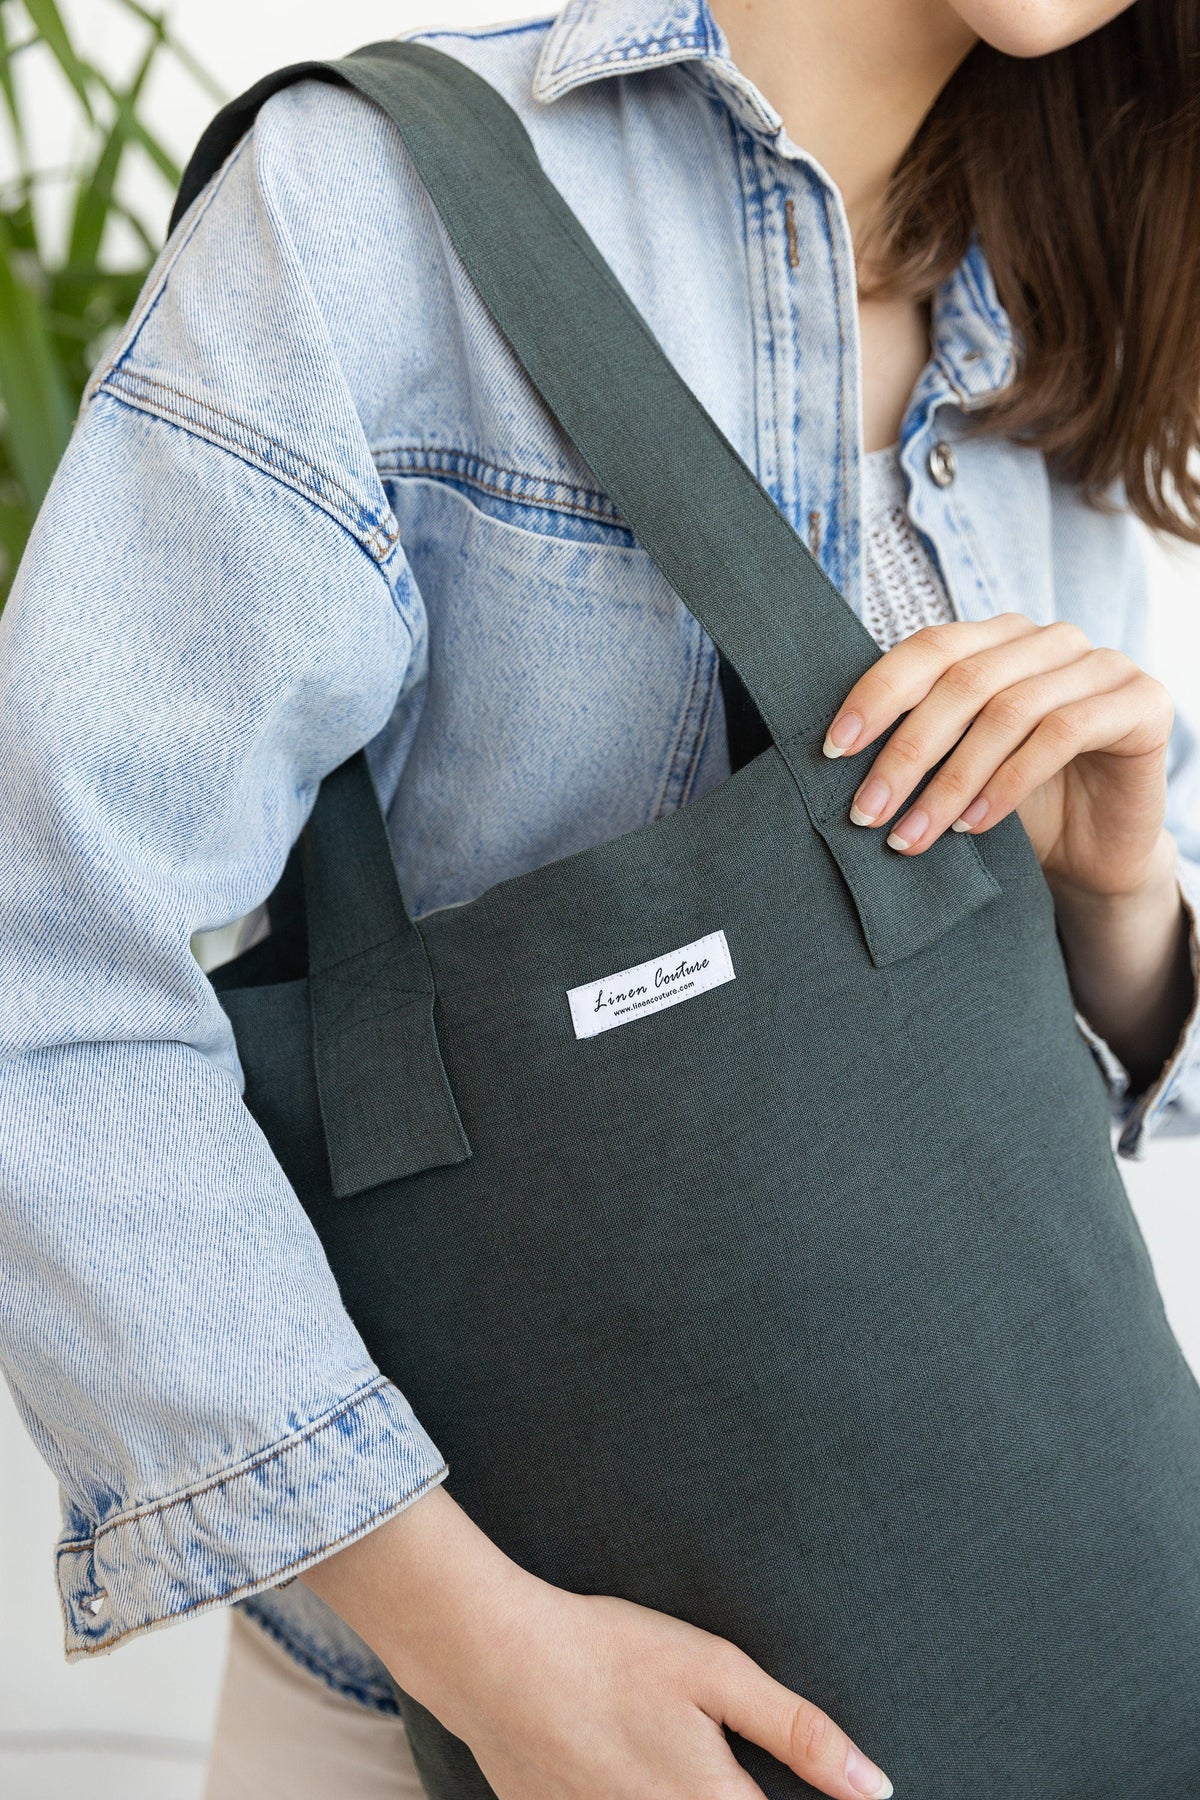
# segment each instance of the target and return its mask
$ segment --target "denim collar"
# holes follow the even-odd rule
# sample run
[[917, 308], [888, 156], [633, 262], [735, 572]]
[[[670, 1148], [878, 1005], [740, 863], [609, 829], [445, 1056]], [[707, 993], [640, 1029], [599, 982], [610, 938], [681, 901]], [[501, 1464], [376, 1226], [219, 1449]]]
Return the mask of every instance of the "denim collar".
[[538, 61], [533, 83], [534, 98], [549, 103], [579, 86], [608, 75], [715, 55], [724, 47], [720, 31], [704, 0], [568, 0], [552, 24]]
[[[704, 86], [718, 94], [753, 135], [773, 145], [783, 156], [808, 162], [823, 181], [829, 177], [787, 138], [781, 115], [732, 61], [727, 41], [705, 0], [568, 0], [552, 23], [536, 65], [532, 89], [534, 99], [548, 104], [587, 84], [614, 75], [690, 62]], [[934, 370], [944, 379], [940, 398], [956, 400], [966, 411], [983, 406], [1011, 381], [1017, 363], [1012, 326], [997, 297], [991, 273], [981, 247], [976, 241], [935, 295], [933, 305]]]

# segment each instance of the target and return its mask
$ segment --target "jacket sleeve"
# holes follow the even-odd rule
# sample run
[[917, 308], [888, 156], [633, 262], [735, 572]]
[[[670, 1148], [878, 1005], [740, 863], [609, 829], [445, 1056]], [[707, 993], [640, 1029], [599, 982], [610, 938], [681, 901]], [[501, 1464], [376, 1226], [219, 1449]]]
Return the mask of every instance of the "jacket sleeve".
[[[1118, 1154], [1132, 1160], [1143, 1160], [1155, 1135], [1200, 1132], [1200, 722], [1178, 703], [1168, 754], [1168, 786], [1166, 824], [1178, 848], [1176, 872], [1189, 932], [1192, 1002], [1176, 1043], [1156, 1078], [1136, 1093], [1123, 1062], [1080, 1013], [1075, 1016], [1105, 1080], [1116, 1130]], [[1131, 582], [1133, 601], [1117, 641], [1121, 648], [1171, 686], [1170, 674], [1152, 628], [1152, 580], [1146, 557], [1143, 528], [1127, 515], [1112, 524], [1126, 540], [1125, 552], [1136, 563], [1136, 579]]]
[[190, 210], [152, 274], [129, 328], [94, 379], [0, 621], [0, 1360], [24, 1420], [60, 1483], [64, 1515], [56, 1559], [69, 1658], [102, 1652], [145, 1629], [276, 1584], [371, 1528], [441, 1479], [446, 1467], [400, 1392], [380, 1375], [345, 1310], [316, 1236], [241, 1097], [242, 1077], [228, 1020], [188, 947], [192, 934], [236, 920], [269, 894], [326, 773], [381, 731], [424, 658], [420, 603], [364, 433], [303, 272], [248, 141]]

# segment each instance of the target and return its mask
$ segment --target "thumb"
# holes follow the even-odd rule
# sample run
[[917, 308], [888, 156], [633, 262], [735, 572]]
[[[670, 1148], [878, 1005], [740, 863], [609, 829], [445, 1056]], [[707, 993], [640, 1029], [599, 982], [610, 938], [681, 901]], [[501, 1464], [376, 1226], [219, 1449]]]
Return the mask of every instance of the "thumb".
[[832, 1800], [888, 1800], [894, 1791], [891, 1781], [821, 1709], [768, 1676], [751, 1658], [731, 1645], [726, 1653], [714, 1660], [709, 1691], [695, 1696], [702, 1709], [719, 1723], [761, 1747]]

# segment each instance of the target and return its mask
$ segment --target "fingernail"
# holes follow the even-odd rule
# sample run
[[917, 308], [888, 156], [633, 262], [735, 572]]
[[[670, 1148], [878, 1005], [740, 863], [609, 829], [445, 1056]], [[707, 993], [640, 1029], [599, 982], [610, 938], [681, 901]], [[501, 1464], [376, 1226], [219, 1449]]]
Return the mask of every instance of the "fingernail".
[[856, 1747], [852, 1747], [848, 1755], [845, 1772], [847, 1779], [857, 1792], [871, 1800], [889, 1800], [894, 1793], [893, 1785], [887, 1776]]
[[885, 811], [890, 798], [890, 788], [881, 778], [871, 777], [863, 785], [857, 794], [850, 810], [850, 820], [857, 825], [871, 825]]
[[909, 813], [889, 835], [886, 840], [888, 847], [899, 850], [905, 850], [920, 839], [928, 828], [929, 822], [928, 816], [918, 810]]
[[952, 830], [956, 832], [964, 832], [980, 822], [989, 810], [989, 801], [982, 797], [978, 797], [965, 808], [963, 813], [960, 817], [952, 826]]
[[829, 758], [836, 758], [845, 754], [854, 744], [861, 734], [863, 727], [863, 719], [853, 711], [842, 714], [834, 721], [826, 735], [823, 745], [823, 754]]

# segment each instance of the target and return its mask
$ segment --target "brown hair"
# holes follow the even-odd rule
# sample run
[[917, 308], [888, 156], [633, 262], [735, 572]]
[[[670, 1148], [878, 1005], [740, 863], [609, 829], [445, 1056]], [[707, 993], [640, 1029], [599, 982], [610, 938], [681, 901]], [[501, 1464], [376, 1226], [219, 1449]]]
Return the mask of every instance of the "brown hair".
[[878, 285], [927, 299], [957, 264], [975, 230], [1018, 338], [1018, 369], [1014, 382], [981, 416], [984, 427], [1033, 443], [1100, 505], [1120, 480], [1132, 509], [1149, 524], [1200, 544], [1200, 478], [1191, 452], [1200, 450], [1200, 0], [1140, 0], [1075, 46], [1025, 61], [977, 44], [940, 95], [894, 175], [877, 254]]

